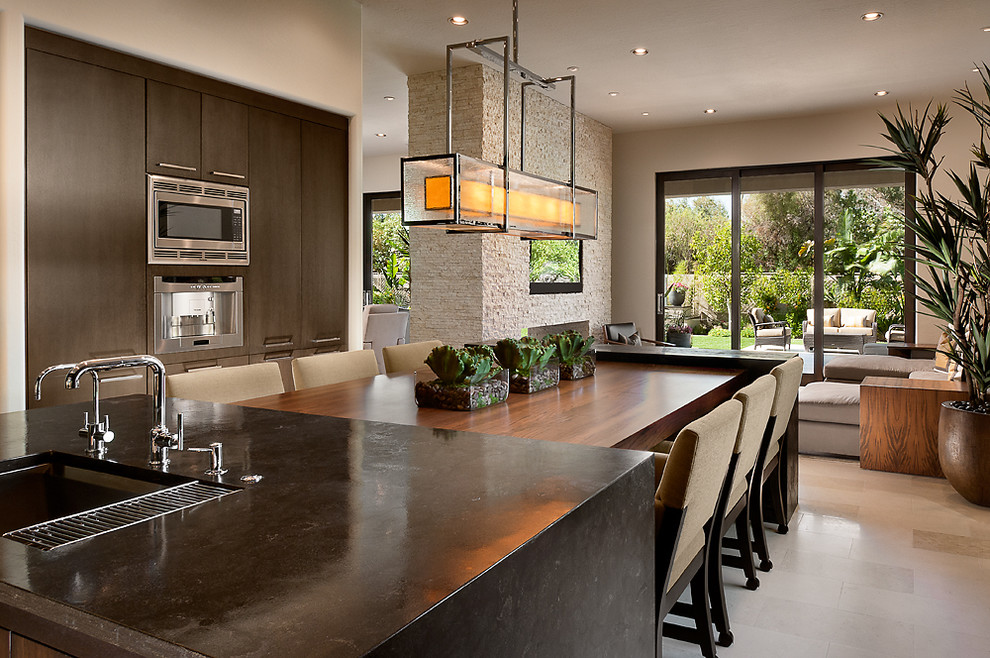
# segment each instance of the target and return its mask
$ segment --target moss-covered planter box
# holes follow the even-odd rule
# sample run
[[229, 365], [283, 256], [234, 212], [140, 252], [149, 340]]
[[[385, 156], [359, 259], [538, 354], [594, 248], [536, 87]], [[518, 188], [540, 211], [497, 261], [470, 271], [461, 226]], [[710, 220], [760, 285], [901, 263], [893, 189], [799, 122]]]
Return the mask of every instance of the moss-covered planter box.
[[508, 371], [503, 369], [477, 385], [445, 385], [438, 379], [427, 381], [417, 381], [415, 387], [415, 399], [418, 406], [464, 411], [469, 411], [482, 408], [503, 402], [507, 399], [509, 391]]
[[595, 375], [596, 369], [596, 360], [594, 354], [587, 354], [583, 360], [575, 364], [561, 364], [559, 367], [561, 380], [577, 380]]
[[515, 393], [528, 394], [556, 386], [560, 379], [560, 371], [557, 359], [551, 359], [544, 368], [534, 367], [525, 375], [511, 374], [509, 384], [510, 392]]

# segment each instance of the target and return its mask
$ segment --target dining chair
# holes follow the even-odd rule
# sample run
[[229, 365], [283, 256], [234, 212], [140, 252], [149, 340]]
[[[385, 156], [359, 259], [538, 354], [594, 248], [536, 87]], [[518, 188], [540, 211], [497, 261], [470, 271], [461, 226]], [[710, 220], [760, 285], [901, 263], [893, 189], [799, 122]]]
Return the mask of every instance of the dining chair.
[[772, 369], [770, 374], [774, 376], [777, 384], [769, 422], [770, 427], [758, 458], [756, 472], [761, 474], [751, 491], [749, 510], [755, 552], [760, 559], [759, 569], [766, 572], [772, 569], [765, 533], [763, 511], [763, 497], [768, 495], [778, 522], [777, 532], [784, 535], [788, 530], [783, 502], [780, 456], [781, 441], [787, 430], [803, 374], [803, 359], [795, 357]]
[[[656, 642], [657, 656], [662, 656], [662, 640], [664, 636], [699, 644], [705, 658], [715, 658], [715, 649], [708, 595], [708, 551], [718, 499], [727, 473], [742, 414], [743, 404], [737, 400], [728, 400], [701, 418], [685, 426], [678, 434], [669, 454], [655, 454], [658, 487], [655, 494], [656, 550], [656, 597], [657, 627]], [[695, 629], [663, 621], [668, 614], [694, 619]], [[690, 603], [678, 603], [678, 599], [690, 585]]]
[[336, 352], [296, 358], [292, 362], [291, 366], [294, 385], [296, 390], [332, 384], [350, 380], [371, 377], [380, 374], [374, 352], [370, 350], [354, 350], [356, 351]]
[[367, 316], [364, 337], [364, 349], [373, 351], [380, 373], [385, 371], [384, 361], [382, 355], [382, 349], [387, 346], [392, 346], [404, 344], [409, 322], [409, 313], [400, 311], [395, 312], [379, 311], [374, 311]]
[[167, 396], [201, 401], [227, 403], [259, 397], [283, 393], [284, 388], [278, 363], [264, 362], [249, 365], [200, 369], [166, 376], [166, 392]]
[[[767, 373], [736, 392], [733, 398], [743, 404], [742, 417], [734, 445], [732, 458], [716, 511], [715, 519], [721, 519], [721, 526], [716, 522], [710, 547], [708, 584], [714, 624], [719, 633], [717, 644], [724, 646], [732, 645], [733, 637], [729, 624], [722, 572], [723, 565], [742, 569], [746, 576], [746, 588], [756, 590], [759, 586], [754, 563], [750, 536], [748, 507], [754, 472], [760, 450], [769, 427], [769, 420], [777, 384], [775, 377]], [[725, 538], [726, 533], [734, 526], [737, 538]], [[730, 555], [723, 555], [723, 547], [736, 552]]]
[[436, 340], [382, 347], [382, 355], [384, 363], [385, 373], [412, 371], [425, 367], [425, 360], [434, 348], [442, 345], [442, 341]]

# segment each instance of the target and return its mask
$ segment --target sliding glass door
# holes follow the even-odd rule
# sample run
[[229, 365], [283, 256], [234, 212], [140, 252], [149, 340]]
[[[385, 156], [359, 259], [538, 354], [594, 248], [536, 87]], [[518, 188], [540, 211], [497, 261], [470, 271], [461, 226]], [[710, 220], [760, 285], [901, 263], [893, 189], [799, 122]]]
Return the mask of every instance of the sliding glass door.
[[[790, 350], [803, 355], [806, 373], [821, 374], [823, 363], [841, 353], [882, 352], [885, 340], [908, 340], [913, 334], [913, 280], [905, 262], [906, 237], [903, 222], [910, 196], [904, 171], [872, 168], [861, 162], [835, 162], [814, 164], [669, 173], [657, 175], [657, 335], [672, 341], [690, 327], [690, 345], [700, 349]], [[848, 309], [845, 323], [840, 310]]]

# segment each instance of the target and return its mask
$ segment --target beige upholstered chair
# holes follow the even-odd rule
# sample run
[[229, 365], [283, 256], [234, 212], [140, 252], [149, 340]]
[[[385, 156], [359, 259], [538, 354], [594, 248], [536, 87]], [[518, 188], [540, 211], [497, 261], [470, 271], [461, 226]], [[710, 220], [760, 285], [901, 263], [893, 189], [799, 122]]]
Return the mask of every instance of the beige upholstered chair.
[[292, 361], [292, 371], [294, 386], [298, 390], [380, 375], [374, 352], [368, 350], [344, 351], [297, 358]]
[[[747, 577], [746, 587], [754, 591], [759, 585], [754, 563], [750, 536], [748, 506], [754, 470], [768, 429], [776, 387], [776, 378], [769, 374], [760, 377], [751, 384], [739, 390], [733, 397], [743, 404], [742, 418], [733, 450], [733, 456], [719, 502], [715, 519], [722, 518], [721, 526], [716, 525], [709, 555], [709, 593], [714, 624], [719, 633], [718, 644], [728, 646], [732, 643], [721, 568], [723, 564], [742, 569]], [[735, 525], [736, 538], [725, 538], [727, 531]], [[723, 555], [723, 547], [734, 550], [733, 555]]]
[[240, 366], [202, 369], [166, 376], [166, 390], [168, 396], [202, 401], [226, 403], [282, 393], [284, 389], [279, 367], [276, 363], [267, 362]]
[[382, 347], [382, 355], [385, 369], [385, 373], [412, 371], [425, 367], [425, 360], [433, 349], [442, 345], [442, 341], [434, 340], [401, 345]]
[[[655, 497], [656, 549], [657, 655], [662, 655], [662, 635], [699, 643], [704, 655], [713, 657], [715, 653], [710, 610], [707, 595], [707, 557], [713, 519], [739, 428], [743, 405], [737, 400], [729, 400], [680, 431], [669, 454], [656, 454], [655, 459], [659, 481]], [[664, 619], [671, 610], [678, 616], [693, 617], [696, 629], [664, 623]], [[691, 603], [675, 606], [677, 600], [689, 585], [691, 589]]]
[[769, 571], [772, 567], [767, 546], [765, 531], [763, 525], [763, 495], [769, 495], [771, 504], [778, 519], [778, 533], [783, 534], [788, 531], [783, 504], [782, 488], [784, 484], [781, 477], [780, 460], [781, 441], [786, 433], [801, 381], [803, 370], [803, 360], [799, 357], [795, 357], [772, 369], [770, 374], [775, 377], [777, 385], [771, 412], [770, 429], [758, 459], [756, 473], [762, 473], [760, 479], [762, 486], [752, 488], [749, 511], [755, 551], [761, 561], [759, 568], [764, 571]]

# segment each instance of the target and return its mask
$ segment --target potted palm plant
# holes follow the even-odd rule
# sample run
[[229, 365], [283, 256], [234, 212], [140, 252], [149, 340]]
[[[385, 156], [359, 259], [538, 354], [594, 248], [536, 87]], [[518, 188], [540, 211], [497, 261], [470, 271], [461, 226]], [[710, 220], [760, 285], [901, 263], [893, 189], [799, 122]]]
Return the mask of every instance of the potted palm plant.
[[950, 120], [946, 106], [929, 104], [923, 113], [898, 110], [895, 117], [880, 116], [886, 129], [882, 136], [894, 146], [882, 147], [892, 155], [883, 162], [896, 165], [920, 177], [916, 214], [905, 221], [916, 236], [916, 263], [923, 268], [916, 280], [919, 301], [950, 338], [947, 347], [939, 350], [959, 365], [968, 389], [968, 400], [943, 403], [939, 422], [939, 452], [942, 469], [950, 483], [963, 497], [976, 504], [990, 506], [990, 300], [990, 259], [987, 246], [990, 235], [990, 155], [986, 141], [990, 132], [990, 67], [984, 63], [980, 69], [982, 87], [978, 97], [967, 86], [955, 91], [954, 103], [980, 125], [980, 141], [971, 147], [972, 160], [968, 171], [960, 175], [950, 170], [943, 173], [955, 189], [951, 195], [937, 192], [935, 183], [943, 160], [934, 151]]
[[455, 410], [473, 410], [506, 401], [509, 389], [507, 372], [498, 366], [491, 347], [482, 345], [458, 349], [448, 345], [442, 345], [433, 349], [425, 362], [438, 377], [433, 381], [417, 381], [415, 387], [415, 398], [417, 405]]
[[554, 347], [535, 338], [526, 337], [519, 339], [508, 338], [498, 341], [494, 350], [495, 356], [501, 366], [509, 371], [509, 381], [510, 393], [532, 393], [555, 386], [559, 383], [559, 369]]

